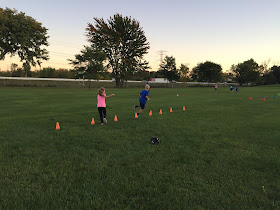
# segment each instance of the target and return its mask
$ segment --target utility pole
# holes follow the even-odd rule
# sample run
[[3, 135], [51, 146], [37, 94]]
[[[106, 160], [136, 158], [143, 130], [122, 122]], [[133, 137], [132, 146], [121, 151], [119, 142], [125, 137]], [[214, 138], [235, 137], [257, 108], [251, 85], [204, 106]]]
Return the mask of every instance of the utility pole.
[[163, 58], [164, 52], [168, 52], [167, 51], [161, 50], [156, 52], [159, 53], [160, 57], [160, 66], [163, 62]]

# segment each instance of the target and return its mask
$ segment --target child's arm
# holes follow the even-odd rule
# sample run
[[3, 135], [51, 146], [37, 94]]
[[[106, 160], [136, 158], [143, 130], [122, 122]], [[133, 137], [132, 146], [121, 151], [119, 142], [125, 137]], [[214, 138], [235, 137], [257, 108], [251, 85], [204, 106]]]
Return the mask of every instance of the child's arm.
[[114, 96], [116, 94], [112, 94], [108, 96], [106, 94], [105, 98], [108, 98]]
[[146, 96], [147, 100], [150, 100], [148, 96]]

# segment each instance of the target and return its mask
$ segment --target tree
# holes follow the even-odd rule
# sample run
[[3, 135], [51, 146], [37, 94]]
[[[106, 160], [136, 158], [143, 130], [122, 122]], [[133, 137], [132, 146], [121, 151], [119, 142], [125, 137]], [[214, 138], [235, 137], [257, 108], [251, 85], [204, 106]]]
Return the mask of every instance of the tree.
[[131, 79], [140, 81], [144, 80], [148, 81], [150, 78], [150, 72], [148, 71], [138, 71], [136, 72], [135, 72], [133, 76], [132, 75]]
[[261, 65], [263, 74], [268, 74], [269, 70], [269, 66], [271, 61], [270, 57], [269, 59], [263, 61]]
[[55, 78], [56, 76], [56, 71], [55, 69], [51, 67], [46, 67], [48, 68], [44, 68], [38, 72], [38, 76], [41, 78]]
[[90, 86], [90, 80], [93, 79], [99, 79], [100, 73], [104, 71], [104, 67], [103, 63], [106, 58], [106, 54], [101, 51], [92, 48], [85, 45], [85, 49], [81, 50], [81, 54], [76, 54], [74, 60], [69, 59], [70, 63], [74, 66], [74, 68], [80, 72], [85, 72], [87, 77], [89, 80], [89, 88]]
[[11, 71], [11, 76], [14, 77], [23, 77], [24, 75], [25, 74], [23, 69], [22, 68], [18, 68], [16, 69]]
[[86, 29], [89, 42], [91, 42], [93, 48], [102, 50], [107, 56], [109, 63], [109, 67], [111, 67], [116, 80], [116, 87], [123, 87], [124, 82], [131, 73], [135, 72], [143, 62], [142, 61], [144, 55], [148, 53], [149, 44], [143, 30], [138, 21], [129, 17], [123, 17], [119, 14], [117, 14], [112, 17], [106, 22], [103, 18], [94, 18], [94, 25], [89, 23]]
[[263, 84], [267, 85], [270, 84], [275, 84], [277, 83], [277, 79], [274, 75], [272, 71], [270, 71], [263, 75], [262, 80], [263, 80]]
[[161, 65], [160, 66], [160, 70], [158, 72], [160, 76], [166, 78], [170, 81], [174, 80], [178, 80], [180, 78], [179, 73], [176, 67], [176, 62], [174, 57], [172, 56], [166, 56], [163, 61]]
[[278, 84], [280, 84], [280, 66], [273, 66], [272, 68], [271, 66], [271, 71], [274, 76], [276, 79]]
[[16, 10], [12, 10], [8, 8], [4, 9], [0, 8], [0, 46], [0, 60], [3, 60], [7, 54], [10, 54], [11, 56], [18, 55], [21, 61], [24, 61], [23, 67], [26, 71], [26, 77], [31, 65], [33, 66], [40, 65], [42, 60], [48, 60], [48, 53], [46, 49], [42, 49], [41, 46], [48, 46], [47, 37], [48, 39], [46, 27], [42, 27], [42, 24], [38, 22], [30, 16], [26, 16], [25, 13], [21, 12], [18, 13]]
[[260, 66], [252, 59], [245, 61], [242, 63], [238, 64], [234, 70], [235, 77], [237, 81], [238, 81], [240, 85], [248, 83], [253, 83], [255, 84], [259, 82], [260, 80]]
[[18, 66], [17, 64], [13, 63], [11, 65], [11, 71], [16, 71]]
[[233, 64], [232, 64], [229, 70], [228, 71], [228, 80], [229, 78], [231, 82], [234, 78], [235, 73], [237, 66]]
[[196, 67], [193, 68], [191, 75], [192, 79], [199, 82], [217, 82], [221, 81], [222, 77], [222, 69], [221, 65], [208, 61], [207, 61], [203, 63], [199, 63]]
[[144, 61], [140, 63], [133, 71], [127, 72], [126, 77], [126, 79], [139, 80], [137, 81], [142, 80], [149, 80], [150, 78], [149, 71], [147, 70], [151, 67], [149, 66], [147, 61]]
[[187, 65], [181, 64], [180, 69], [179, 67], [179, 72], [181, 81], [182, 81], [186, 82], [187, 80], [188, 75], [189, 71], [189, 67]]
[[9, 70], [5, 71], [1, 71], [0, 69], [0, 75], [6, 77], [11, 77], [12, 75], [12, 71], [7, 71]]
[[59, 68], [61, 69], [56, 70], [56, 74], [57, 78], [67, 78], [72, 79], [70, 78], [75, 78], [75, 75], [76, 71], [74, 70], [63, 69]]

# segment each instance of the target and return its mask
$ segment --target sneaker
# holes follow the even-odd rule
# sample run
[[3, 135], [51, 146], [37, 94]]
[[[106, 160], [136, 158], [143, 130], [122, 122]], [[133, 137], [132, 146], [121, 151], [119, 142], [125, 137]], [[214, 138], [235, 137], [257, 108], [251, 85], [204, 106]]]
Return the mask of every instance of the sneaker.
[[107, 122], [106, 118], [103, 119], [104, 123], [108, 123]]
[[134, 105], [133, 109], [135, 110], [136, 109], [136, 105]]
[[104, 123], [101, 123], [101, 127], [103, 124]]
[[138, 114], [137, 112], [137, 116], [140, 116], [139, 112]]

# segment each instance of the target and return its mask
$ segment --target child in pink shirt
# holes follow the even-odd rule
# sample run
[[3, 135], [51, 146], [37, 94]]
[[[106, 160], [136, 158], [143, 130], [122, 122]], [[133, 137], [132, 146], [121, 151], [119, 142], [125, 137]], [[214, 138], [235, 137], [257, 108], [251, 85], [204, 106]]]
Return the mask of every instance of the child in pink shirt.
[[219, 84], [215, 83], [215, 90], [216, 94], [218, 90], [218, 85]]
[[97, 104], [99, 115], [100, 115], [101, 125], [103, 125], [103, 122], [107, 123], [106, 116], [106, 107], [105, 98], [108, 98], [113, 96], [116, 94], [112, 94], [109, 96], [108, 97], [105, 93], [105, 88], [101, 87], [98, 91], [97, 100]]

